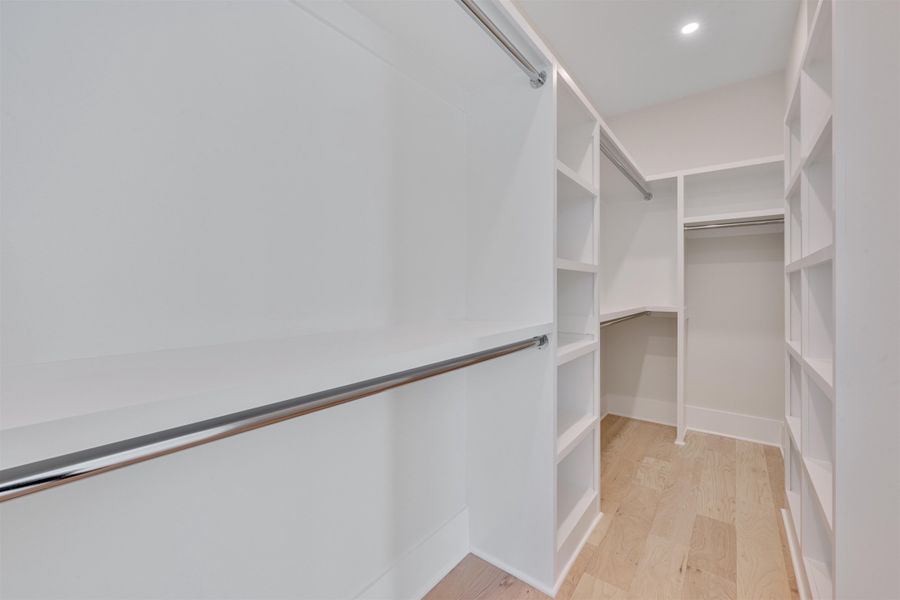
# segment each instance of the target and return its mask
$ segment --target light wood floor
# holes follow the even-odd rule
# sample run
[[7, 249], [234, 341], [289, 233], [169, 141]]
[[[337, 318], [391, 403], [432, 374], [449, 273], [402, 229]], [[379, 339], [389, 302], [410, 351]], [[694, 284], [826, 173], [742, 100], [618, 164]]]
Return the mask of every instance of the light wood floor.
[[[777, 448], [711, 435], [688, 432], [685, 446], [674, 446], [675, 428], [610, 415], [603, 420], [601, 434], [601, 509], [605, 515], [591, 535], [558, 593], [557, 600], [584, 599], [799, 599], [780, 512], [784, 504], [782, 456]], [[542, 593], [470, 554], [426, 596], [427, 600], [507, 600], [547, 598]]]

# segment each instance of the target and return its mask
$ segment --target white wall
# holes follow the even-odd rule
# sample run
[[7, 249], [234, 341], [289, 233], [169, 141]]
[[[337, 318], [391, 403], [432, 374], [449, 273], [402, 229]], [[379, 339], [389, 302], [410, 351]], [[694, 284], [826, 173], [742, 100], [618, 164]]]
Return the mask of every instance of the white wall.
[[610, 119], [609, 124], [646, 176], [783, 153], [784, 79], [783, 71], [720, 88], [678, 100], [627, 113]]
[[676, 415], [676, 319], [671, 317], [653, 317], [646, 316], [606, 327], [601, 333], [602, 400], [601, 415], [606, 412], [670, 424], [674, 424]]
[[3, 358], [5, 363], [58, 360], [292, 335], [309, 331], [358, 328], [404, 319], [464, 316], [466, 256], [444, 251], [465, 239], [465, 138], [463, 112], [288, 2], [254, 3], [4, 3], [3, 56], [2, 300]]
[[750, 233], [747, 228], [739, 235], [687, 238], [685, 242], [687, 326], [687, 355], [685, 381], [685, 397], [688, 405], [779, 420], [784, 417], [783, 352], [784, 345], [783, 304], [783, 237], [781, 233], [756, 235]]

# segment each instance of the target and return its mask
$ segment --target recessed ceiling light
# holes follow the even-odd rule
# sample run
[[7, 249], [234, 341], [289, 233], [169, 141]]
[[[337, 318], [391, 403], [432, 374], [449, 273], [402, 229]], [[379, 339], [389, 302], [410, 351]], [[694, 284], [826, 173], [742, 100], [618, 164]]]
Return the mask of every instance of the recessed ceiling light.
[[693, 34], [698, 30], [700, 26], [698, 22], [691, 22], [684, 25], [681, 29], [681, 33], [685, 35]]

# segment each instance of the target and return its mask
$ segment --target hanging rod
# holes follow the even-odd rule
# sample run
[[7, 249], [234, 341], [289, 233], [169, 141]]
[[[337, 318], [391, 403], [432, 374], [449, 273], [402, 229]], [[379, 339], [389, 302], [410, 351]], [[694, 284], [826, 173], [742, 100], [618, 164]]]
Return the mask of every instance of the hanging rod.
[[473, 0], [456, 0], [468, 13], [521, 68], [529, 77], [532, 88], [541, 88], [546, 81], [547, 76], [545, 71], [539, 71], [518, 49], [509, 39], [477, 5]]
[[649, 185], [637, 168], [619, 148], [601, 127], [598, 138], [599, 148], [610, 161], [641, 193], [644, 199], [648, 201], [652, 199], [653, 195], [649, 188]]
[[545, 334], [516, 342], [407, 370], [351, 384], [144, 435], [6, 469], [0, 471], [0, 503], [8, 500], [176, 452], [380, 393], [401, 386], [534, 347], [543, 348], [549, 341]]
[[601, 322], [600, 327], [602, 328], [633, 319], [644, 316], [650, 315], [652, 311], [645, 311]]
[[784, 221], [783, 217], [771, 218], [755, 220], [731, 221], [727, 222], [703, 224], [684, 224], [684, 230], [698, 230], [722, 228], [739, 227], [772, 224], [782, 224]]

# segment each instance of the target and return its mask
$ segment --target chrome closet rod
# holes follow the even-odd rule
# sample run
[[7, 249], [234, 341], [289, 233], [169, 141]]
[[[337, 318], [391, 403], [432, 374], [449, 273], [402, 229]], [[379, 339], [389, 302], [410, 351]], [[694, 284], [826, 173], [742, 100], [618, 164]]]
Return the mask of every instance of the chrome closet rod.
[[509, 39], [477, 5], [473, 0], [456, 0], [468, 13], [520, 67], [529, 77], [532, 88], [541, 88], [546, 81], [547, 76], [545, 71], [539, 71], [518, 49]]
[[718, 223], [702, 224], [686, 224], [684, 227], [685, 230], [697, 230], [749, 226], [771, 224], [780, 224], [784, 222], [784, 218], [772, 218], [770, 219], [766, 219], [742, 221], [735, 221]]
[[0, 502], [197, 446], [383, 392], [404, 385], [534, 347], [540, 348], [548, 344], [548, 336], [541, 335], [454, 358], [351, 384], [148, 434], [6, 469], [0, 471]]
[[643, 316], [651, 315], [651, 311], [645, 311], [637, 313], [601, 322], [600, 326], [601, 328], [616, 324]]
[[610, 161], [642, 194], [644, 200], [648, 201], [653, 198], [653, 194], [649, 189], [649, 185], [643, 178], [638, 170], [619, 149], [617, 145], [610, 139], [605, 134], [601, 128], [599, 138], [599, 148]]

